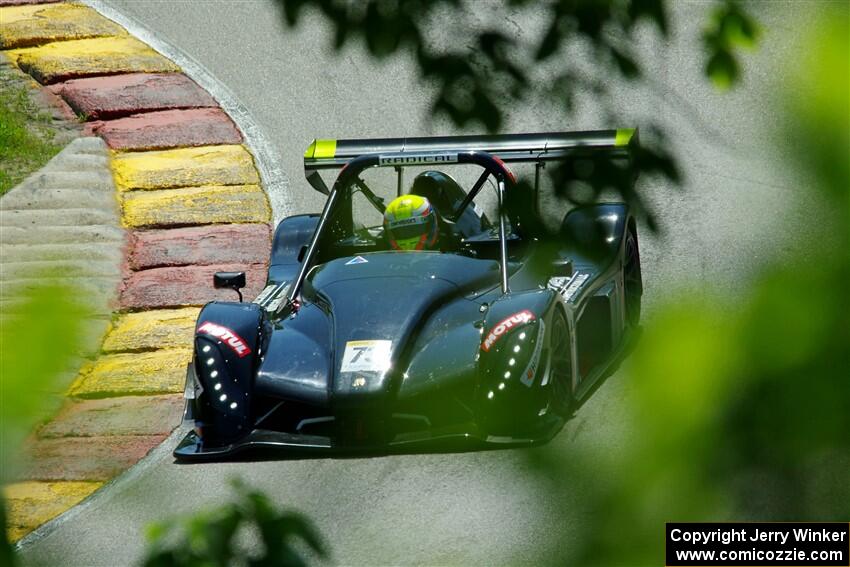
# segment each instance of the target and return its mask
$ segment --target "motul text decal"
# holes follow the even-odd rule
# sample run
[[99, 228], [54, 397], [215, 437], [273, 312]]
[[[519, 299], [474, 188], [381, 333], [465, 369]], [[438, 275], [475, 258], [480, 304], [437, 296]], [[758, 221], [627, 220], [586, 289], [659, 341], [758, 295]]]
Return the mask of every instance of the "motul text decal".
[[198, 327], [197, 332], [209, 335], [218, 338], [221, 342], [225, 344], [241, 358], [251, 353], [251, 349], [247, 345], [245, 341], [229, 328], [209, 322], [204, 322]]
[[506, 332], [515, 326], [527, 323], [535, 319], [534, 314], [528, 310], [524, 310], [508, 317], [501, 321], [493, 327], [483, 342], [482, 347], [483, 351], [488, 351], [495, 342]]

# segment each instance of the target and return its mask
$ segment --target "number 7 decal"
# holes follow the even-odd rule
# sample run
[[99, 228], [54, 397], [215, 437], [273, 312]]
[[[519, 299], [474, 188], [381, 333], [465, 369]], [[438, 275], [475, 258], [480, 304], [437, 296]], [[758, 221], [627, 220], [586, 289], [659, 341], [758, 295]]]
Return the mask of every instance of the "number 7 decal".
[[360, 341], [347, 341], [342, 359], [341, 368], [341, 372], [369, 371], [382, 372], [390, 369], [391, 357], [391, 349], [392, 341], [388, 340], [364, 340]]

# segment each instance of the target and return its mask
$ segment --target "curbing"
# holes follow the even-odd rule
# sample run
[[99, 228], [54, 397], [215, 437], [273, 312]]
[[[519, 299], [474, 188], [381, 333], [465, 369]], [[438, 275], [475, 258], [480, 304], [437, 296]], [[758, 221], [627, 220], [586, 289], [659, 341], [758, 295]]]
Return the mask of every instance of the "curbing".
[[242, 142], [242, 138], [238, 130], [223, 111], [217, 108], [204, 108], [206, 109], [156, 111], [114, 120], [93, 128], [94, 133], [104, 139], [111, 149], [128, 151], [135, 150], [151, 150], [179, 146], [206, 146], [218, 144], [238, 144]]
[[259, 183], [259, 178], [248, 149], [241, 145], [224, 145], [168, 149], [160, 151], [126, 152], [114, 152], [112, 163], [116, 183], [120, 191], [181, 188], [209, 185], [249, 185]]
[[112, 36], [123, 36], [127, 33], [119, 26], [108, 20], [99, 20], [88, 17], [88, 13], [79, 6], [71, 4], [51, 4], [41, 5], [35, 4], [7, 9], [4, 14], [4, 32], [0, 40], [0, 49], [11, 49], [31, 47], [58, 40], [83, 39]]
[[[248, 294], [258, 291], [263, 282], [270, 241], [271, 208], [260, 182], [285, 196], [286, 183], [263, 136], [246, 111], [197, 64], [151, 38], [150, 34], [102, 4], [58, 4], [48, 0], [0, 0], [0, 49], [16, 65], [54, 93], [87, 122], [86, 133], [102, 138], [110, 149], [107, 153], [112, 175], [105, 178], [92, 171], [54, 175], [41, 171], [26, 181], [31, 188], [16, 188], [0, 201], [3, 228], [14, 240], [2, 245], [0, 261], [16, 268], [16, 290], [38, 283], [37, 279], [26, 280], [43, 261], [63, 269], [67, 277], [94, 279], [79, 286], [97, 292], [99, 297], [117, 296], [115, 301], [101, 301], [103, 308], [117, 310], [110, 324], [103, 323], [92, 332], [96, 353], [80, 370], [58, 415], [35, 434], [30, 447], [31, 461], [18, 482], [5, 488], [10, 505], [9, 530], [15, 540], [69, 509], [149, 453], [178, 425], [185, 368], [191, 357], [192, 332], [199, 305], [214, 299], [232, 299], [232, 292], [211, 289], [210, 274], [220, 269], [249, 271]], [[119, 202], [119, 223], [98, 212], [97, 207], [114, 207]], [[65, 157], [64, 167], [84, 169], [88, 162]], [[38, 195], [41, 205], [29, 207], [27, 195]], [[207, 88], [211, 95], [181, 71], [181, 67]], [[253, 142], [254, 154], [244, 145], [243, 134]], [[29, 232], [39, 226], [37, 243]], [[15, 299], [3, 297], [4, 310]], [[61, 222], [69, 214], [76, 222]], [[45, 224], [46, 240], [39, 238]]]
[[107, 18], [120, 25], [136, 37], [172, 61], [178, 64], [193, 81], [211, 95], [236, 124], [246, 139], [250, 141], [250, 146], [266, 192], [270, 199], [275, 219], [279, 220], [295, 213], [290, 194], [289, 179], [280, 166], [281, 160], [274, 147], [246, 108], [226, 86], [222, 84], [200, 63], [184, 52], [159, 39], [156, 35], [134, 19], [123, 14], [101, 0], [81, 0]]
[[[66, 481], [62, 482], [23, 482], [12, 485], [5, 491], [9, 504], [7, 512], [10, 518], [28, 516], [33, 519], [33, 523], [42, 524], [48, 521], [84, 500], [105, 483], [97, 481]], [[31, 531], [31, 526], [10, 525], [8, 529], [10, 539], [14, 541], [21, 538]]]
[[43, 85], [51, 84], [69, 79], [108, 74], [117, 74], [135, 72], [179, 72], [178, 67], [141, 42], [131, 37], [106, 37], [100, 38], [53, 42], [42, 47], [24, 48], [7, 52], [17, 65]]
[[145, 191], [130, 191], [124, 198], [124, 222], [126, 227], [135, 228], [196, 225], [216, 223], [247, 223], [258, 222], [270, 216], [270, 211], [262, 189], [257, 185], [237, 185], [235, 186], [203, 186], [175, 189], [165, 189], [152, 193]]
[[88, 119], [101, 120], [124, 116], [137, 112], [142, 113], [154, 111], [218, 107], [216, 101], [205, 91], [186, 76], [181, 74], [157, 74], [140, 73], [136, 74], [115, 75], [73, 80], [49, 87], [51, 91], [63, 97], [69, 106], [79, 115]]

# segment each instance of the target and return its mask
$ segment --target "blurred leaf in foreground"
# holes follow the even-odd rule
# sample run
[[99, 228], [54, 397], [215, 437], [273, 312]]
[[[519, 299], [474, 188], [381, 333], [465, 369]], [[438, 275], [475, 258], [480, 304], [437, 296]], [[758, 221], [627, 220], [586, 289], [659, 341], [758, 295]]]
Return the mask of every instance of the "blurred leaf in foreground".
[[[74, 372], [81, 344], [82, 321], [87, 311], [71, 299], [73, 294], [72, 290], [61, 285], [46, 283], [23, 297], [13, 313], [0, 313], [0, 483], [11, 481], [15, 464], [21, 460], [21, 443], [39, 422], [54, 413], [62, 399], [62, 392], [67, 385], [67, 377]], [[0, 514], [3, 518], [3, 534], [0, 541], [0, 564], [11, 565], [14, 558], [5, 531], [5, 514]], [[0, 508], [4, 505], [0, 492]], [[44, 282], [50, 282], [49, 277], [45, 275]]]
[[740, 79], [740, 68], [735, 51], [740, 48], [752, 48], [756, 43], [759, 33], [759, 28], [753, 19], [734, 1], [728, 1], [717, 6], [713, 11], [708, 25], [703, 35], [703, 39], [707, 53], [706, 74], [719, 90], [728, 90]]
[[[841, 521], [850, 515], [850, 389], [846, 372], [850, 365], [850, 170], [850, 99], [847, 54], [850, 50], [850, 15], [841, 8], [812, 29], [807, 51], [797, 63], [799, 81], [778, 89], [774, 107], [782, 114], [776, 144], [800, 180], [800, 218], [807, 230], [788, 232], [781, 257], [758, 267], [748, 291], [739, 298], [721, 296], [703, 282], [668, 299], [656, 308], [634, 355], [625, 363], [629, 371], [629, 394], [623, 401], [630, 428], [616, 450], [577, 446], [569, 455], [534, 456], [546, 465], [543, 474], [583, 488], [579, 495], [582, 520], [573, 562], [584, 565], [658, 565], [663, 559], [665, 521]], [[561, 563], [564, 557], [546, 557], [546, 562]]]
[[0, 353], [0, 407], [2, 446], [0, 457], [0, 479], [8, 480], [10, 464], [18, 459], [17, 453], [20, 443], [39, 421], [51, 415], [61, 401], [62, 392], [66, 385], [68, 373], [76, 370], [71, 367], [81, 347], [82, 320], [85, 314], [83, 308], [71, 300], [73, 293], [70, 289], [54, 284], [47, 283], [33, 291], [12, 314], [4, 313], [0, 319]]
[[[149, 550], [142, 564], [146, 567], [163, 567], [192, 566], [227, 567], [238, 565], [253, 567], [297, 567], [309, 565], [301, 550], [309, 550], [322, 559], [328, 556], [324, 543], [316, 530], [306, 517], [296, 513], [277, 511], [265, 495], [244, 485], [241, 481], [233, 480], [232, 484], [237, 496], [236, 501], [189, 517], [172, 519], [150, 525], [148, 529]], [[239, 540], [249, 534], [259, 536], [262, 546], [240, 546]], [[262, 555], [252, 554], [250, 548], [263, 549]]]

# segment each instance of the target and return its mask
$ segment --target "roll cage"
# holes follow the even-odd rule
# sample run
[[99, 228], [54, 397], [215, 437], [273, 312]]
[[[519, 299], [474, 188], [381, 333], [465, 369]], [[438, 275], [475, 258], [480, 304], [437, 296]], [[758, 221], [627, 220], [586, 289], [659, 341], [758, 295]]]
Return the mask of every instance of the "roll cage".
[[[403, 175], [404, 167], [470, 164], [481, 166], [483, 171], [460, 204], [446, 215], [449, 221], [456, 221], [475, 198], [491, 176], [495, 177], [497, 192], [500, 279], [502, 293], [509, 293], [505, 198], [506, 191], [516, 187], [516, 177], [506, 166], [506, 162], [535, 163], [534, 198], [536, 204], [539, 195], [540, 173], [546, 162], [603, 154], [614, 159], [631, 159], [637, 142], [637, 131], [633, 129], [538, 134], [520, 134], [497, 136], [467, 136], [366, 140], [314, 140], [305, 153], [305, 177], [314, 188], [328, 197], [302, 260], [302, 265], [288, 293], [288, 302], [295, 305], [307, 275], [315, 260], [319, 243], [343, 194], [355, 185], [379, 211], [384, 206], [359, 176], [362, 172], [371, 167], [393, 167], [397, 173], [397, 194], [402, 195], [404, 186]], [[319, 170], [341, 169], [331, 189], [326, 186]]]

